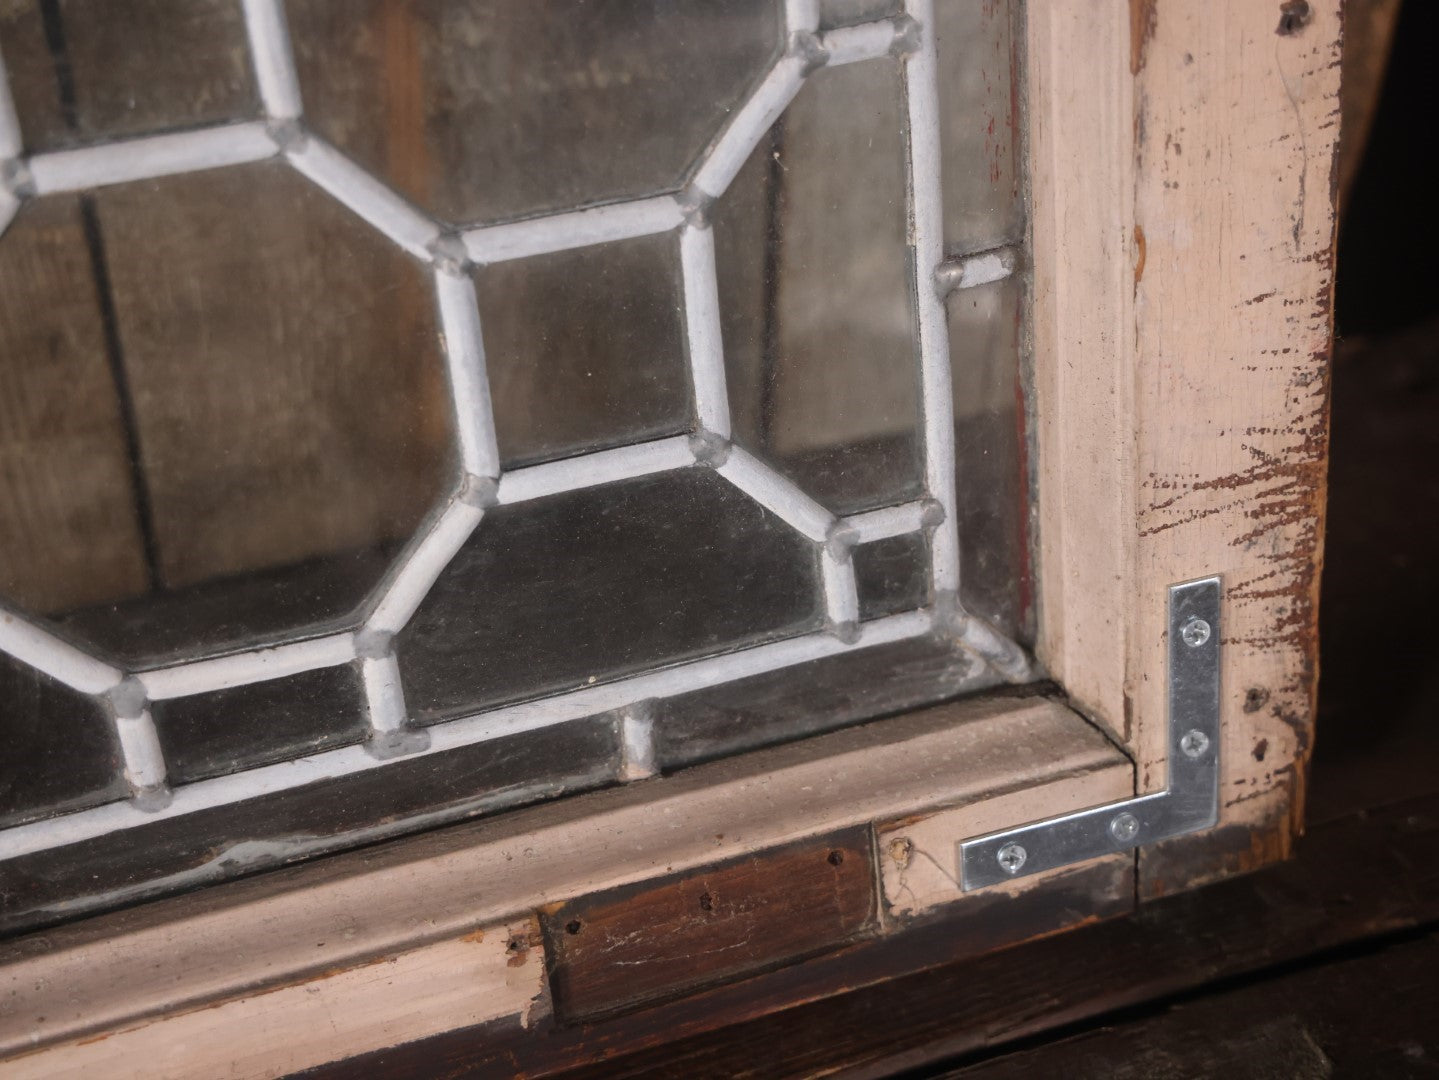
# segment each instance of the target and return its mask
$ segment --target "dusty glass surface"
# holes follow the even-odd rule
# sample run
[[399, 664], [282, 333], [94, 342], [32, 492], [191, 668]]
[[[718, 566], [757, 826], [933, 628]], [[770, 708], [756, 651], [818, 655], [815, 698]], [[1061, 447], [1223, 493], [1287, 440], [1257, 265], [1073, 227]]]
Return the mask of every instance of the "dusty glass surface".
[[852, 25], [874, 19], [897, 15], [903, 10], [902, 0], [819, 0], [819, 28], [823, 30]]
[[1024, 288], [1022, 278], [1014, 277], [953, 293], [947, 303], [952, 360], [961, 563], [961, 597], [967, 608], [992, 622], [1007, 635], [1026, 642], [1033, 639], [1033, 611], [1029, 527], [1028, 468], [1020, 359]]
[[935, 5], [939, 87], [941, 98], [941, 152], [946, 248], [952, 252], [970, 252], [1020, 240], [1023, 229], [1020, 162], [1019, 69], [1016, 61], [1015, 8], [1013, 4], [973, 0], [941, 0]]
[[260, 110], [249, 63], [241, 0], [0, 0], [0, 47], [27, 150], [41, 151], [176, 128], [254, 118]]
[[823, 620], [817, 594], [817, 561], [812, 545], [708, 469], [691, 469], [597, 487], [491, 511], [469, 543], [458, 554], [396, 643], [412, 715], [423, 724], [512, 700], [582, 688], [641, 669], [817, 628]]
[[450, 417], [428, 283], [412, 260], [291, 170], [266, 162], [101, 188], [90, 194], [45, 196], [26, 204], [0, 243], [0, 384], [9, 403], [0, 448], [0, 498], [24, 508], [0, 526], [0, 594], [128, 663], [145, 666], [187, 651], [225, 648], [341, 618], [362, 602], [450, 476]]
[[[240, 0], [0, 0], [0, 39], [16, 121], [0, 106], [0, 730], [25, 767], [0, 773], [2, 929], [22, 927], [476, 814], [638, 777], [649, 759], [669, 770], [993, 686], [1002, 678], [930, 613], [956, 526], [964, 605], [1020, 641], [1030, 640], [1019, 278], [956, 292], [947, 299], [951, 356], [919, 334], [937, 271], [916, 254], [1022, 244], [1009, 5], [940, 0], [935, 27], [895, 18], [895, 0], [822, 0], [817, 42], [783, 20], [805, 7], [758, 0], [507, 5], [494, 0], [286, 0], [287, 34], [241, 17]], [[947, 403], [924, 395], [951, 361], [959, 498], [927, 489], [926, 466], [943, 466]], [[942, 142], [942, 164], [911, 154], [910, 117]], [[942, 214], [910, 200], [911, 182], [942, 182]], [[939, 39], [937, 85], [906, 51]], [[938, 121], [910, 106], [937, 90]]]
[[853, 551], [852, 557], [858, 588], [860, 617], [866, 620], [921, 608], [931, 601], [929, 547], [924, 533], [909, 533], [857, 546]]
[[899, 64], [881, 59], [820, 72], [807, 85], [750, 157], [715, 212], [719, 289], [735, 436], [834, 512], [847, 513], [915, 496], [921, 484], [916, 333], [908, 266], [904, 120]]
[[5, 740], [5, 760], [0, 766], [0, 826], [6, 826], [123, 797], [128, 789], [119, 771], [119, 749], [106, 708], [88, 696], [79, 694], [0, 652], [0, 730]]
[[182, 783], [297, 757], [330, 747], [363, 741], [365, 735], [363, 695], [357, 673], [348, 664], [155, 703], [151, 710], [172, 781]]
[[609, 719], [598, 718], [392, 763], [385, 768], [257, 796], [242, 803], [142, 825], [118, 837], [104, 836], [7, 860], [4, 864], [6, 888], [0, 891], [0, 934], [52, 923], [101, 906], [134, 901], [247, 873], [273, 869], [301, 859], [394, 835], [427, 820], [454, 820], [501, 811], [614, 783], [620, 756], [617, 734]]
[[678, 245], [672, 234], [662, 234], [503, 262], [476, 270], [475, 277], [502, 464], [512, 466], [688, 431], [692, 425], [691, 394], [684, 353]]
[[719, 4], [708, 0], [632, 0], [575, 4], [565, 0], [462, 0], [395, 3], [384, 0], [294, 0], [289, 13], [302, 90], [313, 127], [413, 201], [456, 223], [504, 220], [557, 209], [646, 195], [675, 188], [728, 113], [763, 74], [783, 39], [774, 3]]

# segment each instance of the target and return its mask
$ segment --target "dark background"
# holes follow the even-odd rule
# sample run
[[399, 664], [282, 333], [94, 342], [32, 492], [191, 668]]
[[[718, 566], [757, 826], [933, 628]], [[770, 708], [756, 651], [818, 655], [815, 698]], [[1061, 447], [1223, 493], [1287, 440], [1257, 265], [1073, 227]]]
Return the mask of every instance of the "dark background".
[[1338, 246], [1329, 502], [1321, 607], [1321, 678], [1310, 818], [1312, 822], [1415, 791], [1430, 791], [1439, 757], [1439, 407], [1439, 139], [1436, 133], [1435, 53], [1439, 40], [1439, 5], [1429, 0], [1407, 0], [1400, 13], [1389, 65], [1364, 157], [1343, 210]]

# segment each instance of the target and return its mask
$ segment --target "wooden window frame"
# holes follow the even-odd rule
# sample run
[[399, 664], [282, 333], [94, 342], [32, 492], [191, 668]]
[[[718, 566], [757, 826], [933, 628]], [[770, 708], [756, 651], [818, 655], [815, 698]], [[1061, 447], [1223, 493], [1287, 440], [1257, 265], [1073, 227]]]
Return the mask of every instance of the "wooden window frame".
[[[1036, 693], [972, 699], [378, 846], [73, 923], [0, 945], [0, 1052], [14, 1077], [55, 1075], [102, 1063], [107, 1075], [275, 1075], [475, 1025], [523, 1044], [568, 1019], [550, 995], [556, 939], [543, 929], [556, 907], [696, 874], [738, 858], [762, 867], [775, 850], [857, 834], [875, 893], [873, 911], [837, 936], [755, 957], [743, 974], [862, 939], [890, 947], [923, 924], [991, 927], [974, 949], [1001, 946], [1037, 927], [983, 922], [998, 897], [1052, 898], [1049, 930], [1286, 857], [1299, 830], [1314, 712], [1317, 598], [1324, 513], [1341, 2], [1310, 0], [1305, 17], [1280, 24], [1279, 5], [1240, 0], [1030, 0], [1024, 14], [1028, 118], [1038, 659], [1068, 699]], [[1216, 829], [964, 895], [956, 884], [957, 842], [968, 836], [1162, 787], [1165, 761], [1165, 587], [1210, 573], [1223, 578], [1221, 799]]]

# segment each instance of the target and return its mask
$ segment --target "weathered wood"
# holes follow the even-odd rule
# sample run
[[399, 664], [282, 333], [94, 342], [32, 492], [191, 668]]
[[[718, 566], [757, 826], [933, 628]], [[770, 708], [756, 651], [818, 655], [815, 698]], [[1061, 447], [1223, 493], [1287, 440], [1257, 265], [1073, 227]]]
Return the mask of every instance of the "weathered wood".
[[[640, 1068], [668, 1068], [667, 1045], [678, 1047], [673, 1066], [706, 1074], [704, 1060], [725, 1026], [734, 1024], [741, 1044], [716, 1051], [715, 1075], [739, 1075], [748, 1067], [763, 1071], [796, 1055], [788, 1047], [776, 1056], [765, 1042], [748, 1040], [746, 1023], [804, 1003], [849, 993], [963, 959], [1129, 912], [1133, 905], [1133, 863], [1117, 872], [1107, 864], [1071, 870], [1016, 898], [995, 894], [974, 898], [961, 911], [907, 927], [900, 933], [864, 939], [831, 953], [608, 1020], [564, 1027], [541, 1019], [525, 1031], [514, 1025], [460, 1031], [327, 1066], [308, 1075], [339, 1078], [359, 1075], [424, 1080], [434, 1077], [511, 1077], [518, 1063], [531, 1075], [549, 1075], [601, 1060], [622, 1073], [634, 1053]], [[814, 1070], [825, 1067], [803, 1028], [787, 1032], [775, 1027], [761, 1038], [801, 1042]], [[856, 1027], [882, 1040], [885, 1032], [861, 1018]]]
[[[253, 994], [270, 985], [357, 964], [585, 893], [616, 888], [885, 818], [988, 798], [1065, 773], [1111, 768], [1124, 758], [1096, 732], [1060, 704], [1042, 699], [999, 698], [961, 702], [697, 767], [670, 776], [532, 808], [526, 811], [412, 838], [401, 845], [365, 850], [13, 940], [0, 947], [0, 1044], [9, 1050], [126, 1027], [138, 1016]], [[1041, 758], [1014, 736], [1016, 723], [1063, 749], [1058, 760]], [[1040, 889], [1053, 875], [1039, 875], [1029, 885]], [[966, 899], [983, 907], [983, 893]]]
[[[1241, 869], [1286, 856], [1301, 826], [1306, 762], [1311, 748], [1317, 671], [1317, 603], [1324, 517], [1340, 42], [1339, 0], [1309, 3], [1309, 19], [1287, 32], [1267, 6], [1232, 0], [1202, 12], [1181, 3], [1159, 3], [1137, 54], [1136, 234], [1145, 236], [1144, 256], [1135, 273], [1138, 510], [1128, 678], [1141, 728], [1135, 741], [1141, 790], [1155, 787], [1167, 756], [1163, 670], [1167, 613], [1157, 599], [1169, 583], [1212, 572], [1224, 576], [1223, 742], [1220, 828], [1247, 828], [1257, 835]], [[1206, 866], [1200, 839], [1191, 866], [1177, 866], [1179, 845], [1171, 845], [1163, 874], [1140, 866], [1142, 897], [1227, 873], [1229, 866]]]
[[[1081, 929], [819, 1000], [691, 1038], [675, 1039], [672, 1021], [657, 1012], [647, 1032], [628, 1031], [628, 1044], [597, 1025], [564, 1061], [545, 1057], [540, 1039], [530, 1039], [538, 1065], [528, 1075], [731, 1077], [757, 1069], [772, 1077], [811, 1076], [843, 1069], [846, 1076], [879, 1077], [1004, 1046], [1042, 1032], [1359, 941], [1426, 925], [1439, 917], [1439, 795], [1319, 826], [1301, 841], [1299, 859], [1253, 874], [1150, 903], [1140, 915]], [[361, 1059], [365, 1076], [376, 1077], [507, 1075], [484, 1046], [450, 1035], [408, 1049]], [[1375, 990], [1377, 1000], [1393, 1003], [1394, 994]], [[491, 1071], [464, 1071], [486, 1061]], [[599, 1052], [607, 1056], [602, 1065], [591, 1065]]]
[[557, 1016], [567, 1022], [604, 1016], [829, 950], [875, 928], [877, 912], [873, 849], [869, 829], [854, 829], [667, 879], [596, 896], [586, 896], [545, 909], [542, 916]]
[[1128, 348], [1133, 333], [1131, 251], [1133, 185], [1130, 124], [1133, 108], [1127, 5], [1121, 0], [1079, 1], [1030, 5], [1027, 26], [1033, 264], [1032, 337], [1038, 532], [1036, 563], [1040, 612], [1037, 653], [1069, 695], [1119, 738], [1127, 737], [1131, 721], [1125, 707], [1128, 571], [1134, 532], [1135, 506]]
[[[278, 1077], [362, 1051], [421, 1039], [452, 1026], [458, 1018], [472, 1025], [514, 1016], [526, 1021], [543, 991], [543, 964], [536, 924], [528, 919], [494, 926], [345, 969], [329, 971], [263, 993], [211, 1007], [147, 1018], [127, 1029], [95, 1038], [81, 1039], [47, 1053], [19, 1057], [7, 1063], [6, 1075], [17, 1080], [35, 1080], [93, 1070], [107, 1077], [160, 1080], [219, 1075], [240, 1080]], [[164, 1031], [157, 1040], [153, 1028]]]
[[1285, 856], [1297, 831], [1313, 713], [1316, 601], [1323, 510], [1339, 33], [1338, 0], [1312, 4], [1303, 24], [1276, 35], [1276, 10], [1237, 1], [1202, 11], [1177, 2], [1038, 5], [1029, 13], [1035, 268], [1034, 357], [1038, 418], [1041, 656], [1072, 697], [1136, 753], [1141, 791], [1161, 787], [1166, 756], [1165, 589], [1171, 583], [1215, 573], [1225, 577], [1222, 824], [1255, 835], [1233, 859], [1206, 856], [1202, 839], [1172, 847], [1154, 874], [1141, 869], [1146, 895]]
[[[1001, 794], [981, 804], [960, 804], [934, 813], [876, 825], [877, 847], [886, 917], [901, 920], [923, 915], [966, 899], [961, 891], [958, 841], [1042, 817], [1061, 814], [1126, 798], [1133, 792], [1133, 771], [1128, 762], [1115, 762], [1111, 767], [1065, 775], [1041, 784]], [[1044, 748], [1044, 732], [1016, 730], [1014, 737], [1039, 754], [1053, 753], [1059, 748]], [[1110, 865], [1117, 871], [1134, 863], [1132, 853], [1116, 853], [1094, 861]], [[991, 889], [995, 894], [1013, 897], [1023, 892], [1020, 882], [1007, 882]]]

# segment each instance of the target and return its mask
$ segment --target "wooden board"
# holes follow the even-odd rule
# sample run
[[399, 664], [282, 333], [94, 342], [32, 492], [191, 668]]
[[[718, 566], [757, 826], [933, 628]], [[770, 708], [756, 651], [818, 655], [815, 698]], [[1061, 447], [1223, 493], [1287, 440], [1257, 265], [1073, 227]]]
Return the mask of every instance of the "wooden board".
[[607, 1015], [836, 948], [875, 926], [877, 904], [871, 835], [867, 829], [854, 829], [607, 894], [585, 896], [548, 908], [542, 917], [557, 1014], [564, 1022]]
[[472, 1025], [519, 1016], [524, 1024], [543, 992], [543, 965], [533, 920], [494, 926], [345, 969], [332, 971], [217, 1006], [147, 1018], [112, 1034], [77, 1040], [48, 1054], [23, 1056], [6, 1064], [6, 1075], [14, 1080], [37, 1080], [89, 1071], [117, 1080], [176, 1080], [213, 1075], [242, 1080], [278, 1077], [356, 1053], [420, 1039], [460, 1022]]
[[[1381, 811], [1353, 816], [1318, 828], [1302, 841], [1298, 860], [1251, 875], [1154, 902], [1138, 916], [1090, 926], [983, 957], [971, 957], [875, 985], [846, 986], [827, 1000], [813, 990], [789, 1010], [754, 1016], [704, 1035], [675, 1039], [671, 1018], [655, 1016], [648, 1031], [625, 1030], [634, 1052], [621, 1056], [620, 1022], [590, 1029], [563, 1061], [546, 1057], [541, 1040], [530, 1038], [537, 1063], [528, 1075], [598, 1076], [723, 1078], [759, 1072], [768, 1077], [889, 1077], [986, 1054], [1066, 1025], [1096, 1021], [1117, 1011], [1166, 1000], [1212, 983], [1292, 963], [1308, 956], [1386, 935], [1407, 934], [1439, 917], [1439, 801], [1432, 795]], [[460, 1075], [505, 1076], [515, 1060], [489, 1057], [485, 1040], [445, 1037], [403, 1052], [363, 1060], [365, 1075], [387, 1079], [433, 1076], [438, 1062]], [[1377, 985], [1371, 993], [1376, 1003], [1398, 1010], [1405, 998]], [[1069, 1075], [1064, 1064], [1058, 1070], [1038, 1068], [1027, 1076]], [[607, 1060], [595, 1065], [595, 1049], [603, 1046]]]

